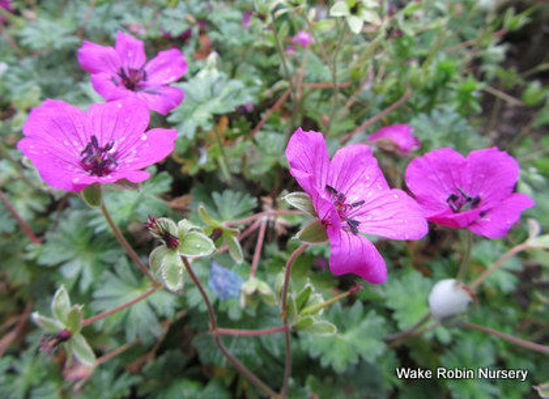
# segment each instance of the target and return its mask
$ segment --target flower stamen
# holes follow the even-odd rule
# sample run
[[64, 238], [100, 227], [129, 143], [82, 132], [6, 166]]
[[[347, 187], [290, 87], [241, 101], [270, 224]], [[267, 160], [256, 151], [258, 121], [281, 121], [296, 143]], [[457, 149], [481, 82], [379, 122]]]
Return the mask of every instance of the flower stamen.
[[118, 163], [116, 159], [117, 153], [110, 153], [114, 146], [114, 141], [109, 142], [105, 146], [101, 147], [95, 135], [91, 135], [91, 141], [87, 143], [83, 150], [81, 151], [80, 156], [82, 156], [80, 163], [85, 170], [92, 175], [101, 176], [107, 175], [113, 171], [114, 167], [118, 165]]

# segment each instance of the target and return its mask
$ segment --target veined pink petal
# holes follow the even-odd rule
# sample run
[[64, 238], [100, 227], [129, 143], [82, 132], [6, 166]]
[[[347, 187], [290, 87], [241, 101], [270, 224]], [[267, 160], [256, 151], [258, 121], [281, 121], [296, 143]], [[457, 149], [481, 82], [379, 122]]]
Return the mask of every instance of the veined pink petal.
[[82, 68], [91, 73], [95, 73], [106, 72], [110, 74], [116, 74], [121, 66], [121, 62], [119, 56], [113, 47], [108, 47], [85, 41], [84, 41], [77, 53], [78, 61]]
[[375, 191], [386, 190], [390, 189], [378, 165], [377, 161], [373, 155], [369, 146], [357, 144], [341, 147], [334, 155], [331, 161], [329, 175], [327, 183], [341, 193], [345, 194], [347, 202], [352, 203], [364, 199], [366, 195], [372, 195]]
[[419, 206], [414, 200], [401, 190], [397, 189], [390, 190], [370, 190], [364, 197], [366, 202], [359, 207], [357, 207], [355, 212], [350, 212], [347, 216], [352, 219], [359, 221], [358, 230], [366, 234], [377, 235], [393, 239], [419, 239], [425, 236], [428, 231], [428, 226]]
[[146, 81], [147, 85], [159, 85], [171, 83], [176, 81], [184, 75], [187, 69], [187, 63], [181, 51], [177, 49], [169, 49], [171, 50], [160, 51], [157, 56], [149, 61], [144, 68], [147, 75], [147, 79]]
[[135, 97], [145, 102], [148, 106], [148, 108], [164, 115], [181, 104], [184, 97], [184, 93], [183, 89], [169, 86], [146, 86], [142, 90], [134, 92]]
[[447, 201], [450, 194], [458, 192], [457, 188], [469, 187], [469, 183], [464, 174], [466, 166], [466, 160], [462, 155], [450, 148], [442, 148], [415, 159], [409, 164], [406, 170], [406, 184], [415, 196], [417, 201], [423, 209], [424, 215], [428, 218], [433, 215], [446, 211], [448, 207]]
[[129, 98], [103, 103], [96, 103], [91, 105], [86, 113], [86, 125], [88, 138], [95, 134], [101, 147], [114, 140], [115, 146], [112, 151], [119, 153], [121, 157], [141, 142], [145, 131], [149, 123], [149, 113], [145, 104], [141, 100]]
[[[70, 159], [78, 155], [87, 142], [87, 138], [85, 128], [85, 113], [78, 108], [61, 101], [47, 99], [42, 105], [33, 109], [30, 114], [23, 128], [23, 133], [27, 138], [36, 140], [37, 145], [41, 151], [47, 150], [50, 154], [59, 156], [60, 158]], [[32, 160], [33, 156], [27, 156]]]
[[329, 263], [331, 271], [336, 275], [351, 273], [357, 274], [369, 282], [375, 284], [380, 284], [386, 282], [387, 278], [387, 272], [385, 262], [373, 244], [363, 236], [350, 233], [336, 227], [328, 227], [327, 232], [329, 237], [331, 254]]
[[519, 193], [513, 193], [493, 208], [487, 211], [484, 216], [477, 219], [468, 229], [475, 233], [490, 238], [500, 238], [506, 235], [509, 230], [520, 218], [522, 211], [535, 205], [535, 203], [530, 197], [525, 194]]
[[159, 128], [152, 129], [140, 135], [139, 139], [131, 147], [131, 151], [122, 153], [120, 157], [120, 164], [126, 168], [135, 169], [139, 169], [161, 161], [169, 155], [174, 149], [175, 141], [178, 135], [176, 129], [166, 129]]
[[119, 56], [123, 66], [126, 68], [131, 68], [138, 69], [144, 66], [146, 59], [144, 46], [144, 42], [120, 31], [117, 32], [117, 40], [115, 45], [115, 49]]
[[58, 152], [49, 151], [51, 148], [44, 141], [25, 137], [18, 142], [17, 148], [21, 150], [26, 157], [30, 159], [36, 168], [42, 180], [53, 188], [69, 191], [77, 191], [85, 187], [78, 187], [72, 180], [79, 176], [81, 169], [76, 161], [74, 156], [67, 156]]
[[311, 131], [303, 131], [300, 127], [292, 136], [289, 141], [285, 151], [290, 167], [290, 172], [298, 182], [303, 189], [312, 197], [324, 192], [330, 166], [326, 144], [322, 133]]
[[496, 203], [509, 196], [518, 180], [520, 171], [519, 165], [515, 159], [508, 154], [494, 147], [491, 148], [473, 151], [466, 158], [467, 165], [466, 172], [469, 177], [469, 186], [462, 188], [471, 196], [479, 196], [481, 199], [481, 207]]
[[116, 84], [114, 78], [111, 74], [107, 73], [99, 73], [91, 75], [91, 81], [92, 85], [96, 92], [102, 96], [108, 101], [115, 100], [127, 97], [135, 97], [134, 92], [130, 91], [120, 84]]

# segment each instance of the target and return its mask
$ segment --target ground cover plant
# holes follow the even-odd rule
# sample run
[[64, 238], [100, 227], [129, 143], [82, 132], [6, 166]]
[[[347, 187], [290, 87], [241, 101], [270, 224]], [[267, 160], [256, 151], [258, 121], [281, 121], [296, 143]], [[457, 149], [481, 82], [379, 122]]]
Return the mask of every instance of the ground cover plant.
[[277, 398], [531, 398], [547, 396], [546, 293], [548, 189], [546, 60], [542, 49], [544, 2], [470, 1], [268, 0], [202, 1], [14, 0], [0, 2], [0, 310], [0, 398]]

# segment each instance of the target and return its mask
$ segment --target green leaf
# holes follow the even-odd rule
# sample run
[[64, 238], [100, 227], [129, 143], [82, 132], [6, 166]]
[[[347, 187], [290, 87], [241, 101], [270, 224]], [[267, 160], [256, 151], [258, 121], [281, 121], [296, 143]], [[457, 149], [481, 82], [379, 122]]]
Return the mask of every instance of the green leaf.
[[59, 321], [59, 320], [47, 317], [41, 315], [37, 312], [34, 312], [31, 317], [33, 322], [34, 322], [40, 327], [48, 331], [49, 332], [56, 333], [65, 328], [64, 324]]
[[323, 321], [318, 321], [307, 327], [302, 328], [302, 331], [312, 335], [321, 336], [332, 336], [337, 333], [337, 328], [334, 324], [327, 321], [321, 320]]
[[83, 200], [91, 207], [100, 207], [102, 203], [102, 189], [100, 183], [95, 183], [88, 186], [81, 192]]
[[218, 222], [210, 216], [206, 208], [201, 203], [198, 208], [198, 213], [203, 222], [207, 224], [208, 225], [216, 227], [221, 223]]
[[235, 262], [239, 264], [243, 262], [244, 260], [242, 249], [239, 241], [235, 234], [224, 231], [223, 236], [225, 245], [227, 245], [229, 249], [229, 253], [231, 257]]
[[165, 245], [161, 245], [153, 249], [149, 256], [149, 264], [151, 268], [155, 274], [162, 268], [162, 264], [164, 257], [174, 251], [169, 249]]
[[166, 254], [163, 258], [160, 271], [162, 276], [162, 278], [168, 289], [174, 292], [181, 290], [183, 286], [184, 282], [184, 266], [182, 261], [179, 255], [176, 251], [170, 251], [170, 253]]
[[229, 79], [227, 75], [214, 67], [207, 67], [184, 83], [173, 85], [183, 89], [185, 93], [185, 101], [169, 115], [168, 121], [177, 125], [179, 131], [185, 138], [193, 138], [198, 128], [208, 130], [213, 128], [213, 115], [220, 115], [232, 111], [239, 106], [253, 100], [255, 91], [249, 88], [240, 80]]
[[83, 305], [73, 305], [67, 315], [66, 327], [73, 335], [81, 330], [83, 318]]
[[400, 278], [393, 278], [385, 285], [384, 290], [386, 293], [386, 304], [390, 309], [394, 310], [393, 317], [397, 322], [399, 329], [406, 329], [416, 322], [425, 314], [429, 311], [427, 301], [427, 297], [431, 289], [432, 284], [429, 279], [425, 278], [416, 270], [408, 269], [398, 277]]
[[[126, 342], [131, 342], [138, 338], [143, 342], [149, 343], [162, 334], [162, 328], [159, 319], [171, 318], [174, 314], [174, 308], [177, 297], [165, 291], [158, 290], [153, 294], [129, 307], [94, 324], [107, 331], [116, 331], [121, 330], [125, 335]], [[120, 258], [114, 272], [106, 271], [102, 276], [98, 289], [94, 291], [91, 307], [95, 312], [102, 312], [121, 305], [130, 301], [141, 295], [150, 289], [149, 283], [145, 280], [136, 278], [132, 267], [125, 258]]]
[[348, 25], [351, 31], [355, 34], [359, 34], [361, 31], [363, 27], [364, 23], [363, 19], [360, 18], [356, 16], [348, 16], [346, 19]]
[[196, 231], [192, 231], [187, 234], [182, 238], [180, 240], [179, 245], [177, 249], [180, 255], [187, 256], [207, 256], [211, 254], [216, 250], [215, 245], [209, 237], [202, 233]]
[[325, 243], [328, 239], [325, 227], [321, 221], [316, 219], [309, 223], [301, 230], [297, 233], [296, 238], [305, 243], [313, 245]]
[[68, 294], [63, 284], [61, 286], [56, 292], [53, 298], [51, 306], [51, 309], [53, 316], [66, 325], [67, 322], [68, 314], [70, 310], [70, 299]]
[[329, 11], [329, 15], [333, 17], [342, 17], [350, 15], [350, 11], [346, 1], [336, 1]]
[[314, 217], [316, 217], [316, 212], [312, 203], [311, 199], [307, 193], [301, 192], [295, 192], [285, 195], [283, 198], [288, 204], [300, 210], [305, 212]]
[[338, 303], [332, 306], [327, 313], [327, 318], [337, 326], [339, 331], [336, 335], [328, 337], [319, 337], [300, 334], [302, 347], [314, 358], [319, 358], [323, 367], [330, 366], [338, 373], [342, 373], [350, 366], [358, 363], [360, 358], [372, 362], [384, 352], [385, 346], [382, 340], [386, 330], [384, 319], [371, 310], [365, 316], [361, 302], [356, 302], [351, 308], [344, 308]]
[[69, 350], [79, 361], [85, 365], [89, 366], [93, 366], [96, 360], [95, 354], [84, 337], [79, 333], [75, 333], [67, 343]]

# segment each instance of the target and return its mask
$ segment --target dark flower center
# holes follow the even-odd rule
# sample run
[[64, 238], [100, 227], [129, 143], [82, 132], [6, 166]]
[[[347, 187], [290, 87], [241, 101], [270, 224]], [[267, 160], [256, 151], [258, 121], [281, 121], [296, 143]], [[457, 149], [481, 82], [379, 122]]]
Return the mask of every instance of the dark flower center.
[[133, 68], [129, 68], [125, 69], [121, 67], [118, 72], [118, 76], [119, 76], [121, 80], [123, 85], [129, 90], [136, 91], [139, 87], [141, 82], [147, 80], [147, 75], [146, 71], [142, 68], [137, 69]]
[[363, 200], [352, 203], [347, 203], [345, 194], [337, 191], [336, 189], [329, 185], [325, 185], [325, 189], [330, 193], [330, 197], [335, 208], [341, 220], [346, 223], [349, 230], [354, 234], [358, 234], [358, 227], [360, 223], [359, 221], [352, 219], [350, 214], [353, 209], [358, 207], [364, 204], [366, 202]]
[[471, 197], [458, 187], [458, 194], [453, 193], [449, 195], [446, 201], [452, 212], [456, 213], [464, 211], [468, 211], [477, 208], [481, 200], [480, 196]]
[[90, 174], [98, 176], [105, 176], [112, 172], [115, 166], [118, 165], [116, 158], [118, 153], [110, 153], [114, 146], [114, 140], [101, 147], [98, 142], [97, 138], [94, 134], [80, 154], [82, 158], [80, 162], [81, 166]]

